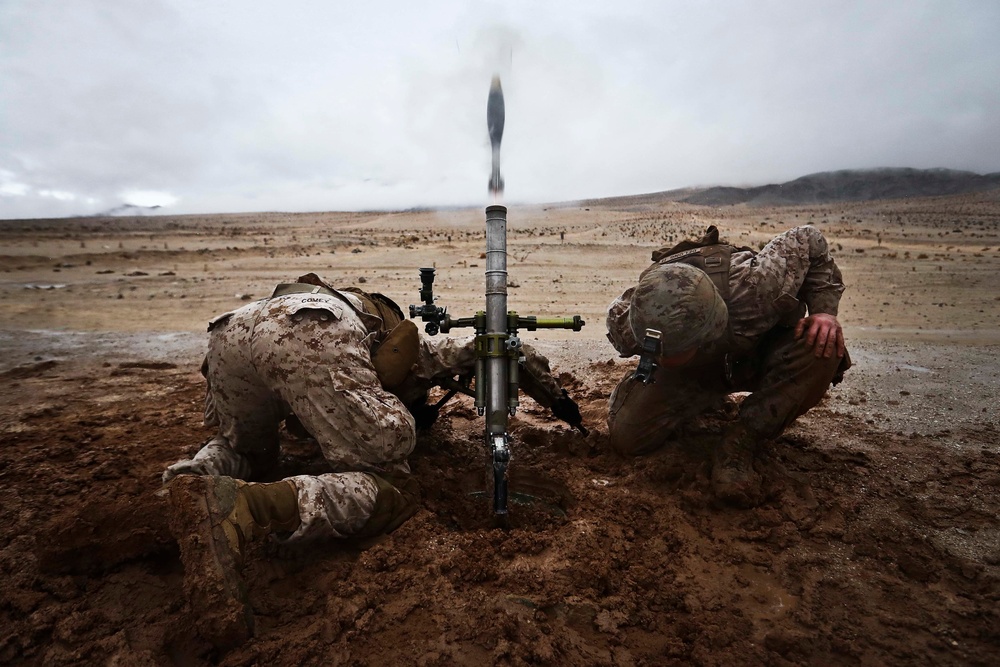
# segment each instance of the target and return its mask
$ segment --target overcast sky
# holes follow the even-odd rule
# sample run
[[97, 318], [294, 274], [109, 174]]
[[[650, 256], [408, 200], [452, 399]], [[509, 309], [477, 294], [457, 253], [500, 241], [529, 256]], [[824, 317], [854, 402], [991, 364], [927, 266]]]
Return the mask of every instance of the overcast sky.
[[742, 185], [779, 182], [817, 171], [888, 166], [1000, 171], [1000, 1], [850, 0], [541, 2], [262, 0], [0, 0], [0, 219], [73, 215], [105, 211], [125, 203], [163, 206], [162, 213], [383, 209], [487, 203], [490, 156], [484, 109], [492, 74], [500, 74], [506, 101], [506, 124], [501, 159], [508, 203], [560, 201], [713, 184]]

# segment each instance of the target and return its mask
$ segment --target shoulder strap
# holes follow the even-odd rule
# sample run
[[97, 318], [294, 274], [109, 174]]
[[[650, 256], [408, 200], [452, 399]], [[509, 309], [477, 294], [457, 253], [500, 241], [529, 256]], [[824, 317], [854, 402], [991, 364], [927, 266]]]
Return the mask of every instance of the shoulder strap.
[[696, 240], [685, 240], [671, 247], [663, 247], [653, 252], [651, 258], [654, 263], [672, 263], [677, 262], [691, 265], [704, 271], [712, 280], [723, 299], [728, 302], [730, 294], [729, 279], [731, 256], [734, 251], [747, 251], [757, 253], [750, 248], [733, 246], [721, 239], [717, 227], [713, 225], [708, 227], [702, 237]]
[[381, 318], [383, 322], [382, 330], [388, 332], [405, 319], [399, 306], [390, 298], [382, 294], [365, 292], [355, 287], [346, 287], [339, 291], [348, 292], [355, 295], [362, 301], [365, 311]]
[[663, 247], [653, 252], [651, 258], [652, 262], [658, 262], [663, 258], [693, 249], [711, 245], [716, 245], [720, 243], [719, 230], [713, 225], [708, 227], [705, 233], [700, 239], [694, 240], [687, 239], [671, 247]]
[[355, 287], [334, 288], [315, 273], [308, 273], [298, 278], [295, 283], [317, 286], [329, 290], [332, 295], [338, 292], [352, 294], [362, 302], [364, 313], [381, 318], [382, 322], [379, 332], [378, 338], [381, 339], [405, 318], [401, 309], [391, 298], [379, 293], [369, 293]]
[[730, 294], [729, 279], [732, 249], [729, 245], [720, 244], [694, 248], [668, 256], [658, 262], [659, 264], [680, 263], [688, 264], [705, 272], [710, 278], [724, 301], [728, 302]]

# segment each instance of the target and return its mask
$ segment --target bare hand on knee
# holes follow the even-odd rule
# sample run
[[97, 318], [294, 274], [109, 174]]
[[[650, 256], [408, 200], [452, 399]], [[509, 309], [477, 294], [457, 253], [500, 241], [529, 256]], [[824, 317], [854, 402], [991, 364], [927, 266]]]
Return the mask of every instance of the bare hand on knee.
[[795, 328], [795, 336], [797, 340], [805, 333], [805, 342], [808, 346], [813, 348], [816, 357], [830, 358], [836, 352], [837, 358], [844, 357], [846, 350], [842, 327], [835, 316], [823, 312], [800, 319]]

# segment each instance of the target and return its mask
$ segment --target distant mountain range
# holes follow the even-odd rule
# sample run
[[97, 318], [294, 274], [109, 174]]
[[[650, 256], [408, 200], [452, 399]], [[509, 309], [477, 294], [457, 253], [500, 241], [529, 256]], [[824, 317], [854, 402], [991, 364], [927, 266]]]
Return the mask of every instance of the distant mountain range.
[[981, 175], [973, 172], [945, 169], [879, 168], [824, 172], [807, 175], [785, 183], [748, 187], [723, 187], [691, 188], [601, 200], [605, 204], [620, 200], [633, 205], [665, 200], [712, 206], [744, 204], [755, 206], [796, 205], [951, 195], [1000, 189], [1000, 172]]
[[108, 217], [141, 216], [157, 213], [161, 207], [160, 205], [144, 206], [129, 204], [123, 204], [99, 213], [75, 217]]

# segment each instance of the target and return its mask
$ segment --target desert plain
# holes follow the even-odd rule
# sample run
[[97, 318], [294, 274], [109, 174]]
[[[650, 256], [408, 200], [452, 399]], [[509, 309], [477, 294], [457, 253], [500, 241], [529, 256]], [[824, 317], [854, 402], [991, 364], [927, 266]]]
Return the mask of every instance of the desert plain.
[[[221, 653], [198, 636], [199, 611], [185, 600], [183, 569], [158, 490], [163, 467], [193, 454], [212, 433], [202, 423], [203, 381], [198, 371], [211, 317], [268, 295], [276, 284], [313, 270], [334, 284], [384, 292], [402, 306], [418, 303], [418, 267], [437, 267], [437, 302], [459, 317], [484, 308], [484, 214], [481, 208], [430, 211], [119, 217], [0, 221], [0, 659], [4, 664], [641, 665], [993, 665], [1000, 661], [1000, 361], [1000, 190], [976, 194], [782, 207], [697, 206], [654, 196], [508, 208], [509, 307], [523, 314], [583, 316], [584, 330], [522, 333], [546, 357], [582, 410], [590, 434], [584, 438], [526, 398], [511, 425], [514, 471], [544, 502], [513, 508], [510, 529], [497, 529], [477, 484], [486, 476], [481, 422], [467, 397], [452, 399], [433, 428], [420, 434], [411, 463], [422, 492], [421, 510], [399, 530], [379, 540], [290, 547], [264, 543], [252, 554], [244, 574], [258, 625], [255, 638], [243, 646]], [[715, 226], [735, 245], [758, 247], [777, 233], [806, 223], [825, 233], [848, 285], [839, 313], [855, 365], [841, 384], [758, 457], [769, 497], [751, 511], [719, 506], [709, 492], [705, 448], [672, 445], [649, 457], [625, 460], [608, 451], [606, 419], [609, 392], [637, 360], [619, 358], [605, 338], [604, 309], [648, 265], [650, 252]], [[314, 442], [284, 436], [279, 476], [325, 470]]]

